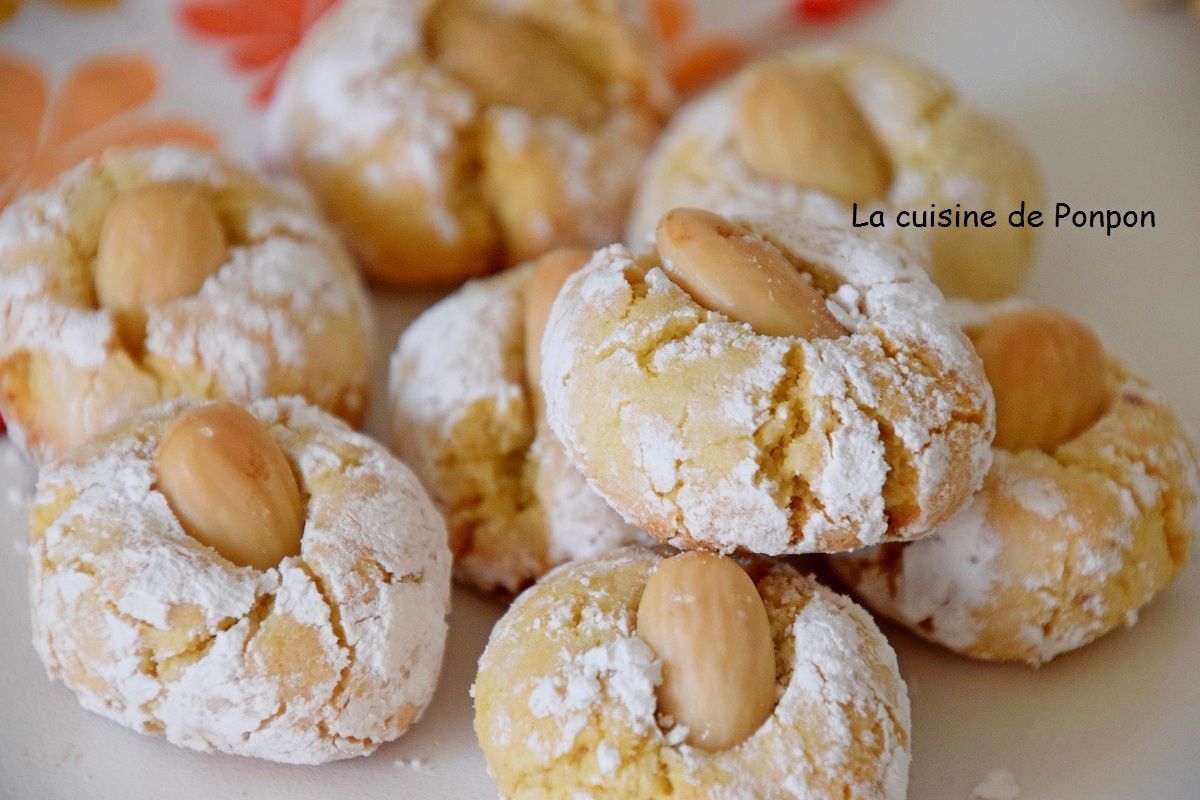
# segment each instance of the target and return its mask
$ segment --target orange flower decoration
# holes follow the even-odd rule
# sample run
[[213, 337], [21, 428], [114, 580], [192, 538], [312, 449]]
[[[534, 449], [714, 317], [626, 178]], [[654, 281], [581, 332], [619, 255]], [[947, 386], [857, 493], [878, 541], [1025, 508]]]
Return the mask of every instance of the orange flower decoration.
[[114, 146], [148, 145], [176, 142], [208, 149], [216, 146], [217, 137], [209, 130], [193, 122], [175, 118], [148, 118], [141, 110], [157, 90], [157, 73], [150, 61], [141, 55], [102, 56], [80, 63], [59, 89], [51, 104], [45, 75], [34, 65], [15, 56], [0, 54], [0, 209], [18, 193], [44, 185], [55, 176], [88, 157]]
[[[108, 8], [116, 4], [120, 0], [57, 0], [58, 3], [65, 6], [87, 10], [96, 10]], [[20, 7], [20, 0], [0, 0], [0, 25], [16, 14]]]
[[263, 71], [253, 94], [254, 103], [261, 106], [271, 97], [280, 74], [292, 52], [315, 21], [338, 0], [198, 0], [184, 4], [180, 11], [182, 25], [201, 38], [229, 39], [234, 41], [227, 58], [230, 64], [237, 71]]
[[648, 0], [651, 24], [657, 38], [664, 48], [672, 84], [681, 95], [685, 96], [696, 92], [720, 78], [736, 70], [750, 56], [750, 48], [744, 40], [730, 36], [714, 35], [692, 41], [687, 41], [687, 34], [694, 25], [694, 12], [690, 0]]
[[[753, 44], [744, 36], [717, 33], [704, 36], [695, 35], [695, 10], [693, 0], [647, 0], [652, 27], [665, 55], [672, 83], [683, 97], [694, 93], [738, 69], [752, 54]], [[875, 0], [792, 0], [788, 7], [788, 21], [807, 25], [840, 21]]]

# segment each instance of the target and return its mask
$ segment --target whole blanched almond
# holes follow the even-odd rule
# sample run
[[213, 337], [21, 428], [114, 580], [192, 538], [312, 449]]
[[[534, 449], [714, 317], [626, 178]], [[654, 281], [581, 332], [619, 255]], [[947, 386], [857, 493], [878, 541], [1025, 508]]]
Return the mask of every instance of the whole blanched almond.
[[1107, 368], [1104, 346], [1088, 326], [1064, 313], [1051, 308], [1034, 308], [1004, 314], [992, 319], [975, 338], [975, 344], [994, 392], [996, 407], [996, 446], [1010, 450], [1037, 449], [1049, 452], [1083, 432], [1098, 420], [1108, 403]]
[[265, 426], [243, 408], [231, 402], [218, 402], [191, 409], [174, 422], [161, 439], [156, 457], [158, 485], [186, 532], [236, 565], [266, 569], [277, 565], [284, 557], [299, 554], [305, 516], [298, 486], [288, 460]]
[[658, 709], [689, 729], [688, 743], [713, 751], [731, 748], [755, 732], [770, 715], [776, 703], [775, 649], [765, 608], [756, 587], [744, 570], [732, 559], [711, 553], [688, 552], [661, 561], [646, 583], [637, 613], [637, 632], [662, 662], [663, 678], [658, 690]]
[[95, 288], [100, 304], [112, 312], [122, 336], [127, 342], [138, 344], [144, 336], [146, 309], [198, 291], [208, 277], [218, 270], [226, 260], [227, 244], [225, 233], [210, 196], [203, 187], [182, 181], [150, 184], [126, 191], [119, 195], [105, 217], [101, 229], [94, 271]]
[[657, 245], [664, 269], [674, 281], [704, 307], [750, 325], [758, 333], [775, 336], [796, 336], [806, 338], [836, 338], [847, 332], [828, 309], [824, 295], [772, 244], [742, 226], [713, 213], [697, 209], [677, 208], [668, 212], [660, 219], [656, 231]]
[[883, 196], [892, 180], [888, 158], [852, 101], [832, 77], [782, 62], [767, 62], [750, 71], [740, 89], [734, 141], [738, 153], [750, 168], [763, 176], [824, 192], [846, 202], [867, 202]]
[[525, 364], [527, 381], [535, 397], [540, 397], [540, 349], [546, 323], [554, 300], [568, 277], [581, 268], [591, 258], [591, 251], [573, 248], [562, 248], [547, 253], [536, 261], [526, 290], [525, 305]]
[[595, 125], [603, 115], [602, 86], [556, 38], [532, 24], [510, 15], [494, 13], [460, 3], [449, 4], [434, 18], [430, 32], [437, 63], [466, 85], [481, 102], [488, 105], [516, 106], [538, 114], [558, 115], [585, 126]]

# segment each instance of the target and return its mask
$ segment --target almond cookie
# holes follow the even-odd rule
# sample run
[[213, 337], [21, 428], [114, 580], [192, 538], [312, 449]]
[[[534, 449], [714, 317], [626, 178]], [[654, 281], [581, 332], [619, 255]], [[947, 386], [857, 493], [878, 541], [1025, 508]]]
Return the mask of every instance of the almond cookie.
[[332, 232], [319, 221], [307, 199], [292, 187], [271, 183], [211, 155], [178, 148], [111, 150], [60, 176], [49, 188], [20, 198], [0, 214], [0, 409], [20, 447], [39, 463], [63, 454], [136, 410], [173, 397], [252, 399], [294, 393], [356, 424], [365, 413], [370, 355], [370, 308], [354, 266]]
[[703, 553], [671, 554], [633, 546], [560, 567], [518, 598], [492, 632], [473, 688], [476, 733], [503, 798], [678, 798], [759, 797], [834, 800], [849, 798], [904, 799], [910, 758], [910, 709], [893, 651], [865, 611], [784, 564], [740, 563], [727, 557]]
[[533, 376], [542, 321], [562, 277], [553, 270], [565, 257], [568, 270], [581, 265], [590, 252], [556, 251], [538, 262], [470, 283], [428, 310], [404, 332], [392, 357], [390, 379], [395, 449], [420, 478], [445, 516], [459, 577], [481, 589], [516, 591], [557, 564], [649, 538], [626, 523], [589, 488], [546, 425]]
[[581, 472], [615, 509], [655, 537], [680, 547], [777, 554], [852, 550], [873, 543], [918, 538], [955, 511], [977, 490], [986, 471], [993, 428], [992, 399], [978, 358], [924, 272], [901, 250], [839, 230], [818, 228], [794, 219], [732, 212], [729, 218], [693, 209], [675, 209], [658, 226], [656, 251], [635, 259], [623, 245], [602, 249], [582, 271], [568, 279], [553, 309], [543, 343], [542, 380], [550, 425]]
[[398, 286], [453, 283], [531, 258], [559, 245], [606, 244], [620, 237], [640, 167], [663, 122], [669, 103], [667, 84], [650, 51], [641, 21], [628, 17], [630, 5], [610, 0], [348, 0], [329, 13], [306, 37], [283, 76], [267, 127], [271, 149], [310, 185], [371, 276]]
[[84, 707], [142, 733], [162, 734], [175, 745], [310, 765], [365, 754], [404, 733], [430, 701], [440, 670], [449, 600], [450, 564], [443, 523], [413, 474], [376, 443], [297, 398], [259, 400], [247, 409], [224, 400], [202, 405], [180, 399], [139, 413], [42, 470], [32, 513], [30, 571], [34, 642], [51, 678], [63, 680]]
[[[869, 46], [845, 45], [802, 49], [753, 64], [709, 94], [694, 101], [678, 115], [650, 158], [626, 235], [635, 250], [647, 242], [661, 213], [679, 204], [708, 208], [728, 197], [743, 197], [760, 207], [839, 226], [850, 226], [854, 202], [861, 222], [881, 209], [888, 228], [872, 232], [928, 256], [927, 268], [937, 284], [946, 294], [983, 298], [1006, 296], [1016, 290], [1030, 265], [1035, 243], [1034, 229], [1010, 227], [1005, 216], [1024, 200], [1029, 208], [1041, 207], [1044, 189], [1040, 170], [1030, 149], [1007, 126], [967, 105], [943, 78], [919, 62]], [[899, 228], [896, 212], [957, 208], [994, 211], [1000, 223], [994, 228]]]
[[911, 545], [885, 545], [834, 559], [837, 570], [869, 607], [953, 651], [976, 658], [1042, 664], [1137, 619], [1138, 610], [1172, 581], [1186, 560], [1191, 538], [1200, 527], [1200, 491], [1195, 450], [1173, 414], [1146, 384], [1111, 356], [1085, 324], [1054, 310], [1016, 301], [964, 309], [966, 329], [980, 351], [996, 393], [997, 433], [994, 461], [980, 493], [958, 514], [929, 537]]

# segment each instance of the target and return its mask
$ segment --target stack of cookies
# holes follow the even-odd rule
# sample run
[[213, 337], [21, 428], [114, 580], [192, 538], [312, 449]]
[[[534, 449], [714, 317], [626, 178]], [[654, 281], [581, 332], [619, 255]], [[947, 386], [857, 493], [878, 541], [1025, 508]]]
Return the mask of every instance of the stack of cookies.
[[[492, 633], [473, 688], [479, 744], [504, 798], [904, 798], [911, 750], [910, 702], [892, 649], [866, 610], [809, 574], [813, 556], [871, 611], [963, 656], [1039, 665], [1125, 624], [1178, 574], [1200, 520], [1197, 454], [1169, 408], [1076, 318], [1013, 296], [1032, 262], [1030, 229], [850, 229], [851, 209], [1038, 206], [1042, 176], [1025, 144], [923, 65], [881, 50], [850, 46], [800, 50], [753, 64], [667, 121], [672, 101], [641, 24], [617, 3], [576, 0], [346, 0], [317, 26], [285, 73], [267, 132], [273, 157], [308, 189], [181, 148], [112, 150], [18, 200], [0, 216], [0, 405], [14, 441], [41, 467], [28, 548], [35, 648], [87, 709], [183, 746], [306, 764], [366, 754], [403, 733], [427, 707], [440, 672], [451, 576], [511, 606]], [[371, 302], [359, 272], [394, 288], [469, 282], [434, 305], [403, 333], [389, 361], [390, 449], [359, 432], [373, 370]]]

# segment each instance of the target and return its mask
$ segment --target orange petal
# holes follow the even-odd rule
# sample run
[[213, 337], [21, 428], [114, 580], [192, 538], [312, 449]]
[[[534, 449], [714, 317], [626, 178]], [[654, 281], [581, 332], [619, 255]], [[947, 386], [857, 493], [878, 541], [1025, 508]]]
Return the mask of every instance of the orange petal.
[[170, 117], [150, 120], [137, 118], [119, 120], [71, 141], [57, 148], [44, 150], [37, 162], [30, 168], [27, 184], [22, 189], [42, 186], [59, 174], [89, 157], [98, 154], [111, 147], [134, 146], [149, 146], [169, 143], [186, 145], [205, 150], [215, 150], [218, 143], [218, 136], [203, 125], [184, 119]]
[[308, 0], [260, 0], [261, 6], [273, 16], [276, 21], [271, 30], [296, 34], [303, 29], [308, 4]]
[[40, 71], [33, 64], [12, 56], [0, 55], [0, 184], [30, 162], [36, 150], [45, 111], [47, 94], [45, 81]]
[[223, 38], [256, 33], [295, 33], [302, 29], [306, 15], [307, 0], [209, 0], [202, 2], [191, 2], [180, 8], [180, 15], [184, 26], [201, 35]]
[[254, 2], [191, 2], [184, 5], [179, 10], [180, 18], [184, 26], [196, 34], [222, 38], [250, 33], [258, 33], [271, 30], [272, 16], [262, 14], [258, 3]]
[[677, 54], [670, 67], [671, 78], [674, 85], [681, 94], [689, 94], [734, 71], [745, 62], [749, 55], [749, 49], [745, 43], [737, 39], [716, 37], [701, 41]]
[[652, 27], [660, 41], [669, 42], [679, 37], [692, 23], [691, 4], [685, 0], [649, 0], [649, 11]]
[[872, 0], [797, 0], [794, 6], [794, 15], [799, 21], [807, 23], [829, 23], [838, 21], [855, 13]]
[[245, 70], [260, 68], [273, 62], [289, 52], [293, 44], [282, 34], [262, 34], [240, 38], [229, 51], [229, 61], [236, 69]]
[[304, 18], [302, 22], [302, 30], [306, 30], [309, 27], [329, 9], [339, 1], [337, 0], [314, 0], [306, 6]]
[[149, 58], [141, 55], [99, 56], [80, 64], [70, 76], [56, 98], [45, 141], [45, 147], [55, 147], [102, 125], [122, 113], [136, 108], [149, 100], [157, 88], [157, 73]]
[[277, 62], [266, 70], [259, 80], [252, 96], [253, 103], [257, 106], [264, 106], [272, 97], [278, 80], [287, 62], [286, 58], [280, 58]]

